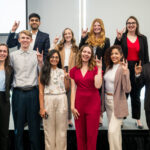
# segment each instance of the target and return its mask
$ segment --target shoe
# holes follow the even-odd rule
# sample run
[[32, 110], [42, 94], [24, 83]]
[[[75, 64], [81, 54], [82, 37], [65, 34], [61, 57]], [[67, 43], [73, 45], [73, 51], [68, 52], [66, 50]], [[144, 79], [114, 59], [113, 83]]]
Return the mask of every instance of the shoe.
[[137, 122], [135, 124], [138, 129], [143, 129], [143, 125], [138, 125]]
[[99, 123], [99, 127], [102, 127], [103, 125], [103, 123]]
[[72, 123], [68, 123], [68, 127], [71, 128], [73, 127], [73, 124]]

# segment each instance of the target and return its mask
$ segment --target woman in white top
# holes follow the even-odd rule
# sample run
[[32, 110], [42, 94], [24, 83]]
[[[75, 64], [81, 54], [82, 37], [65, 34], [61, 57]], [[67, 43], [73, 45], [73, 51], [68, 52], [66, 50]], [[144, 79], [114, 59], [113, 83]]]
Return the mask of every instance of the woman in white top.
[[[59, 51], [61, 59], [62, 67], [63, 68], [65, 68], [66, 72], [69, 72], [71, 68], [72, 69], [75, 65], [76, 55], [78, 51], [78, 46], [76, 44], [76, 40], [75, 40], [73, 31], [69, 28], [65, 28], [63, 32], [62, 33], [62, 39], [60, 41], [59, 40], [60, 38], [61, 37], [56, 37], [53, 42], [51, 49], [53, 49], [53, 48]], [[72, 117], [70, 105], [71, 87], [68, 92], [67, 90], [68, 107], [68, 126], [71, 127], [73, 126], [72, 121]], [[58, 44], [58, 40], [59, 42]]]
[[102, 89], [102, 111], [104, 111], [104, 107], [106, 109], [108, 120], [108, 138], [110, 150], [122, 150], [122, 144], [121, 129], [122, 119], [128, 115], [128, 107], [126, 97], [126, 93], [131, 91], [131, 87], [129, 75], [129, 71], [127, 63], [124, 59], [120, 60], [123, 58], [123, 54], [122, 50], [120, 46], [115, 45], [107, 49], [105, 56], [106, 70], [104, 77]]
[[48, 150], [66, 150], [67, 146], [67, 124], [68, 106], [67, 102], [66, 89], [68, 88], [69, 84], [69, 77], [67, 73], [66, 74], [62, 68], [61, 70], [61, 60], [59, 52], [56, 50], [51, 50], [46, 58], [44, 65], [42, 68], [40, 75], [39, 82], [39, 89], [40, 109], [40, 114], [43, 119], [44, 130], [45, 136], [45, 149]]

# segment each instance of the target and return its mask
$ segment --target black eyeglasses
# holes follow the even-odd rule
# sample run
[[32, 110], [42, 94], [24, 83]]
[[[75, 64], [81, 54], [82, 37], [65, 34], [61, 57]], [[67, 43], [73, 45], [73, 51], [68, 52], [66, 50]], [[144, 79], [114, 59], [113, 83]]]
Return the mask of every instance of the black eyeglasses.
[[135, 22], [127, 22], [127, 25], [135, 25], [137, 23]]
[[59, 59], [59, 57], [58, 56], [54, 57], [56, 56], [52, 56], [51, 59]]

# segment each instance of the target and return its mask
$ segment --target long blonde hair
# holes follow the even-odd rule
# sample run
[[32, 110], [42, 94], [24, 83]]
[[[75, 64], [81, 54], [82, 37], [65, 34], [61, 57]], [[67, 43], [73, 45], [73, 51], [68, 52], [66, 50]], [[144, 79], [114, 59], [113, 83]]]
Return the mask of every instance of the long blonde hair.
[[[105, 30], [104, 25], [102, 20], [98, 18], [94, 19], [94, 21], [92, 23], [90, 31], [88, 35], [88, 38], [86, 42], [90, 45], [93, 46], [98, 46], [102, 48], [103, 46], [104, 48], [105, 42]], [[97, 21], [99, 23], [101, 27], [101, 31], [99, 35], [99, 38], [96, 38], [95, 35], [94, 30], [93, 32], [94, 25]]]
[[65, 28], [62, 33], [62, 38], [59, 43], [58, 45], [58, 49], [61, 50], [63, 49], [65, 42], [66, 42], [64, 37], [65, 33], [66, 30], [70, 30], [72, 34], [71, 45], [72, 43], [72, 50], [75, 52], [79, 51], [78, 50], [78, 46], [76, 44], [76, 40], [75, 40], [73, 31], [69, 28]]
[[83, 45], [80, 49], [77, 55], [76, 63], [76, 67], [78, 68], [82, 68], [82, 60], [81, 56], [82, 52], [85, 47], [89, 47], [91, 50], [91, 57], [89, 61], [88, 68], [89, 66], [89, 70], [93, 70], [96, 65], [96, 62], [94, 56], [92, 47], [88, 45]]

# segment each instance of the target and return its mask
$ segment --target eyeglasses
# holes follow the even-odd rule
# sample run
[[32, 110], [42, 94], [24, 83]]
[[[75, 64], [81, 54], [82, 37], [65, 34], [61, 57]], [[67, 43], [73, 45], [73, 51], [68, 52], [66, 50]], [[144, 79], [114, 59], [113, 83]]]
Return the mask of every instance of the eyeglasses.
[[59, 59], [59, 57], [58, 56], [54, 57], [56, 56], [52, 56], [51, 59]]
[[135, 25], [137, 23], [135, 22], [127, 22], [127, 25]]
[[7, 50], [0, 50], [0, 53], [4, 52], [2, 53], [7, 53]]

